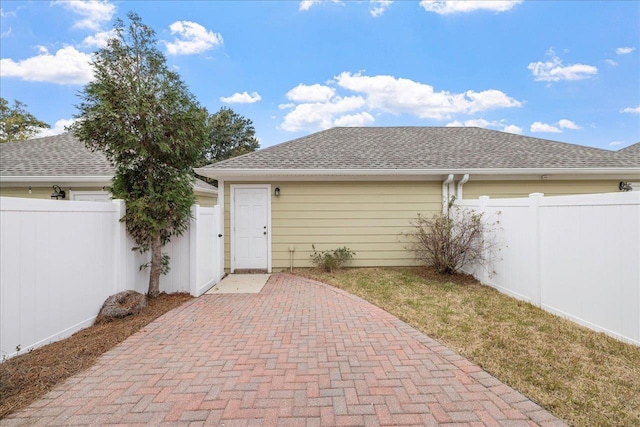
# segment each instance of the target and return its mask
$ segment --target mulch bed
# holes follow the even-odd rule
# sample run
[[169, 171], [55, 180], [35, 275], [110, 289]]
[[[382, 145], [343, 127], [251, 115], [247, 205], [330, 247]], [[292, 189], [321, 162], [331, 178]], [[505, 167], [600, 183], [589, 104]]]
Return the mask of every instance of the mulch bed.
[[158, 297], [148, 301], [147, 305], [139, 314], [86, 328], [63, 340], [33, 350], [0, 363], [0, 418], [27, 406], [48, 392], [55, 386], [73, 375], [90, 367], [99, 356], [165, 313], [193, 298], [187, 294], [162, 294]]

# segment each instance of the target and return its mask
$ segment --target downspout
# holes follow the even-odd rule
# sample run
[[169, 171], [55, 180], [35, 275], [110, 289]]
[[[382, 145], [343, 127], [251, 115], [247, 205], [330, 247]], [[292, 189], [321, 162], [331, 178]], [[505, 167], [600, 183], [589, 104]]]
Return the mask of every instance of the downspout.
[[457, 190], [456, 199], [458, 200], [462, 200], [463, 198], [463, 186], [469, 179], [469, 174], [465, 174], [462, 179], [458, 182], [457, 186]]
[[449, 174], [447, 178], [443, 183], [442, 188], [443, 215], [447, 213], [448, 205], [450, 197], [450, 184], [453, 182], [454, 178], [454, 174]]

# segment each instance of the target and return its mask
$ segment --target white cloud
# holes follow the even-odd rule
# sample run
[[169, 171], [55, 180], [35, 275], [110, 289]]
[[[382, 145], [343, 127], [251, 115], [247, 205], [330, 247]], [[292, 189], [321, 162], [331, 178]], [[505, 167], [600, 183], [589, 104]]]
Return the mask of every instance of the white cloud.
[[74, 1], [64, 1], [61, 0], [51, 3], [55, 5], [61, 5], [82, 17], [83, 18], [74, 24], [74, 28], [95, 30], [99, 30], [103, 24], [109, 22], [115, 13], [116, 11], [116, 6], [104, 0]]
[[515, 125], [508, 125], [504, 127], [503, 130], [505, 132], [516, 134], [522, 134], [523, 129]]
[[619, 55], [625, 55], [631, 53], [635, 50], [635, 47], [622, 47], [616, 49], [616, 54]]
[[373, 17], [378, 17], [383, 15], [386, 10], [390, 7], [393, 2], [393, 0], [371, 0], [370, 3], [371, 3], [371, 7], [370, 12]]
[[297, 105], [293, 110], [286, 115], [281, 126], [284, 130], [293, 132], [303, 130], [313, 131], [327, 129], [334, 126], [334, 115], [340, 115], [357, 110], [365, 105], [365, 100], [361, 97], [357, 96], [343, 97], [336, 96], [330, 101], [322, 103], [305, 103]]
[[333, 126], [348, 127], [360, 127], [365, 126], [374, 122], [375, 121], [374, 117], [370, 114], [366, 112], [362, 112], [362, 113], [350, 115], [344, 115], [334, 120]]
[[16, 17], [16, 13], [13, 11], [9, 12], [5, 12], [1, 7], [0, 10], [0, 18]]
[[561, 128], [576, 130], [580, 129], [582, 128], [572, 121], [567, 119], [562, 119], [557, 122], [557, 125]]
[[228, 97], [221, 97], [220, 100], [225, 103], [240, 103], [245, 104], [256, 103], [262, 99], [260, 95], [256, 92], [249, 93], [245, 91], [246, 92], [240, 93], [235, 93]]
[[57, 135], [66, 132], [65, 127], [69, 126], [74, 123], [78, 119], [61, 119], [56, 121], [53, 128], [45, 129], [40, 132], [36, 137], [43, 137]]
[[88, 47], [103, 48], [107, 46], [108, 39], [115, 38], [116, 34], [114, 30], [110, 30], [108, 31], [100, 31], [92, 35], [88, 36], [83, 40], [82, 44]]
[[540, 122], [535, 122], [530, 126], [530, 131], [534, 133], [540, 132], [549, 133], [562, 133], [562, 132], [559, 128], [552, 125]]
[[27, 81], [36, 81], [47, 82], [65, 85], [81, 84], [85, 84], [91, 80], [93, 76], [90, 64], [91, 59], [91, 55], [81, 52], [70, 46], [58, 50], [54, 55], [50, 54], [44, 47], [39, 47], [39, 55], [19, 61], [15, 61], [8, 58], [0, 60], [0, 76], [5, 77], [17, 77]]
[[638, 107], [628, 107], [621, 110], [622, 113], [631, 113], [640, 114], [640, 106], [636, 106]]
[[469, 119], [471, 120], [460, 121], [456, 120], [445, 125], [447, 127], [469, 127], [492, 128], [496, 128], [506, 132], [518, 134], [522, 134], [522, 129], [515, 125], [506, 125], [501, 121], [494, 121], [490, 122], [484, 119]]
[[322, 3], [340, 3], [340, 0], [304, 0], [299, 3], [299, 10], [304, 11], [308, 10], [313, 6], [318, 5]]
[[325, 102], [330, 100], [335, 95], [335, 89], [328, 86], [318, 84], [308, 85], [300, 84], [286, 93], [286, 96], [289, 100], [297, 102]]
[[168, 55], [184, 55], [201, 53], [224, 43], [221, 34], [208, 30], [200, 24], [189, 21], [177, 21], [169, 26], [171, 34], [177, 35], [173, 42], [165, 42]]
[[478, 127], [485, 128], [491, 126], [495, 126], [495, 123], [492, 123], [484, 119], [471, 119], [463, 122], [456, 120], [445, 125], [447, 127]]
[[471, 90], [461, 93], [452, 93], [445, 91], [435, 92], [432, 86], [407, 79], [385, 75], [371, 76], [365, 76], [359, 73], [353, 74], [348, 72], [344, 72], [335, 78], [338, 85], [348, 90], [361, 93], [366, 96], [367, 106], [371, 109], [376, 109], [395, 114], [408, 113], [422, 118], [437, 119], [445, 119], [456, 113], [471, 113], [499, 108], [518, 107], [522, 103], [497, 90], [489, 90], [477, 92]]
[[617, 146], [622, 145], [622, 142], [620, 141], [613, 141], [608, 144], [610, 146]]
[[0, 33], [0, 38], [4, 38], [12, 34], [12, 29], [10, 26], [9, 29], [7, 31], [3, 32]]
[[562, 61], [555, 53], [552, 48], [547, 51], [548, 60], [544, 62], [540, 61], [530, 63], [527, 68], [532, 72], [535, 81], [545, 81], [554, 82], [562, 80], [578, 80], [592, 77], [598, 73], [597, 67], [584, 64], [579, 64], [563, 65]]
[[[291, 103], [281, 104], [277, 108], [289, 110], [284, 117], [281, 128], [288, 131], [298, 131], [303, 130], [314, 131], [328, 128], [332, 126], [364, 126], [375, 122], [374, 115], [381, 112], [395, 114], [410, 114], [421, 118], [441, 120], [448, 118], [455, 114], [468, 114], [500, 108], [520, 107], [521, 103], [500, 91], [492, 89], [479, 92], [471, 90], [461, 93], [437, 92], [429, 85], [408, 79], [386, 75], [368, 76], [358, 73], [344, 72], [325, 84], [299, 85], [287, 92], [286, 96]], [[474, 126], [503, 128], [507, 125], [500, 122], [488, 122], [482, 119], [473, 119], [466, 122], [468, 126]], [[342, 96], [337, 90], [354, 92], [355, 96]]]
[[458, 13], [465, 13], [480, 10], [484, 10], [493, 11], [497, 13], [510, 10], [524, 0], [452, 0], [423, 0], [419, 3], [426, 11], [436, 13], [442, 15]]
[[611, 59], [606, 59], [605, 62], [610, 65], [613, 66], [617, 66], [618, 64], [618, 63]]

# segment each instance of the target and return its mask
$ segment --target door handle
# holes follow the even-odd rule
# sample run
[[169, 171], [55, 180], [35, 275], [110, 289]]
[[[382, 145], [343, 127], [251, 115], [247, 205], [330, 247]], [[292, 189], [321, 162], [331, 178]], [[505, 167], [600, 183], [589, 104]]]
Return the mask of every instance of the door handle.
[[266, 235], [267, 235], [267, 231], [264, 231], [263, 234]]

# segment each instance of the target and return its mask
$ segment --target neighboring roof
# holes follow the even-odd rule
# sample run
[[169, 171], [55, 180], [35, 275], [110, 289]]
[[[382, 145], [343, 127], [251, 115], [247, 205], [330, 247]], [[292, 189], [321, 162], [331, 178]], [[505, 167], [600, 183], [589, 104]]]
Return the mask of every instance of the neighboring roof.
[[[35, 182], [55, 179], [74, 180], [80, 182], [107, 184], [113, 176], [115, 170], [102, 152], [89, 150], [84, 144], [70, 133], [66, 133], [58, 135], [21, 141], [8, 142], [0, 144], [0, 178], [6, 182], [13, 182], [18, 180], [22, 182]], [[197, 178], [194, 184], [194, 191], [203, 193], [217, 194], [217, 188]]]
[[350, 127], [346, 128], [333, 128], [195, 170], [201, 175], [214, 177], [241, 170], [273, 171], [280, 170], [296, 171], [347, 170], [351, 171], [366, 170], [427, 171], [501, 169], [515, 170], [560, 169], [595, 169], [599, 168], [616, 169], [640, 168], [640, 161], [633, 156], [616, 155], [616, 152], [480, 128], [462, 127]]
[[82, 142], [69, 133], [22, 141], [17, 141], [0, 144], [0, 176], [49, 176], [53, 177], [62, 176], [113, 176], [114, 170], [110, 163], [102, 153], [89, 151]]
[[640, 142], [634, 144], [619, 150], [615, 153], [620, 156], [627, 156], [633, 160], [634, 158], [636, 162], [640, 163]]

